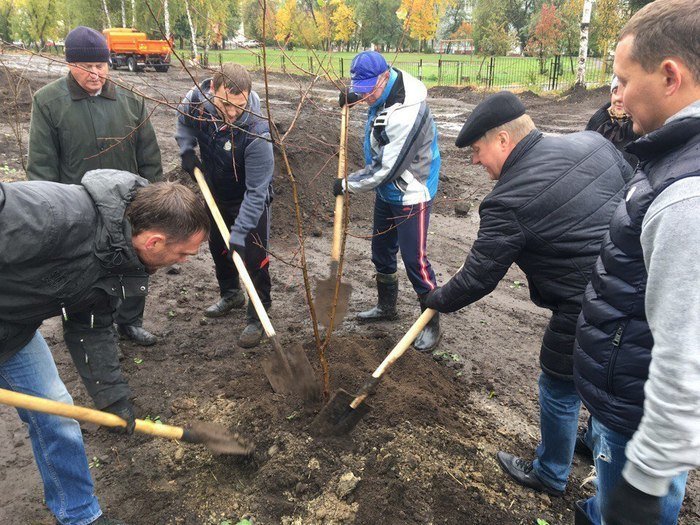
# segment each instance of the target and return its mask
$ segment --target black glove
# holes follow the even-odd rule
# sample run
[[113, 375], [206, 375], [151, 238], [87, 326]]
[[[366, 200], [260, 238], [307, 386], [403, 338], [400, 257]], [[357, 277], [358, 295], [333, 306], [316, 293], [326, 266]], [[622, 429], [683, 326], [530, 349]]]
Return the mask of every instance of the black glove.
[[343, 188], [343, 179], [337, 178], [334, 180], [333, 189], [333, 194], [336, 198], [338, 196], [342, 196], [345, 192]]
[[241, 244], [239, 239], [234, 239], [234, 234], [232, 234], [229, 243], [228, 257], [233, 263], [233, 253], [236, 252], [240, 256], [243, 261], [245, 261], [245, 241]]
[[436, 288], [425, 294], [421, 299], [422, 304], [427, 308], [433, 309], [439, 311], [440, 303], [439, 304], [437, 293], [440, 287], [436, 287]]
[[356, 103], [361, 100], [361, 96], [356, 93], [350, 92], [348, 88], [345, 88], [340, 91], [339, 96], [339, 105], [342, 109], [346, 104], [351, 105]]
[[644, 493], [630, 484], [623, 478], [613, 490], [603, 507], [602, 512], [606, 525], [659, 525], [661, 518], [661, 498]]
[[202, 171], [202, 166], [200, 160], [196, 154], [193, 150], [189, 150], [181, 155], [181, 165], [183, 170], [188, 173], [193, 180], [195, 180], [194, 173], [195, 167]]
[[111, 413], [125, 420], [127, 423], [127, 427], [109, 427], [108, 430], [114, 433], [131, 435], [134, 431], [135, 425], [135, 417], [132, 405], [128, 398], [122, 398], [102, 410]]

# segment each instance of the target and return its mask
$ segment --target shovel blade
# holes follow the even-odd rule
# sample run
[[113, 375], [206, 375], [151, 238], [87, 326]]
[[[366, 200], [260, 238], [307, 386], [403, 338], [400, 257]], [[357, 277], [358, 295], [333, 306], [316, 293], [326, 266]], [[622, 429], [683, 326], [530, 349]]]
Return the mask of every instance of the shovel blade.
[[351, 431], [364, 416], [371, 410], [371, 406], [364, 402], [354, 409], [350, 406], [355, 396], [342, 389], [338, 389], [332, 396], [328, 402], [321, 410], [312, 423], [311, 428], [312, 433], [319, 436], [337, 436], [346, 434]]
[[[330, 318], [337, 282], [335, 273], [334, 273], [327, 279], [317, 281], [316, 294], [315, 293], [314, 305], [317, 316], [318, 322], [325, 327], [330, 326]], [[352, 292], [352, 285], [341, 282], [339, 288], [334, 320], [334, 327], [339, 326], [346, 315], [348, 311], [349, 299]]]
[[293, 344], [285, 350], [282, 349], [275, 337], [271, 339], [275, 351], [262, 362], [263, 370], [274, 391], [283, 394], [297, 393], [305, 402], [317, 402], [320, 398], [320, 387], [313, 369], [303, 348], [300, 344]]
[[192, 427], [184, 429], [182, 440], [191, 443], [195, 443], [204, 445], [215, 454], [236, 455], [250, 455], [254, 449], [254, 444], [250, 441], [241, 437], [237, 433], [232, 433], [220, 426], [212, 423], [196, 423]]

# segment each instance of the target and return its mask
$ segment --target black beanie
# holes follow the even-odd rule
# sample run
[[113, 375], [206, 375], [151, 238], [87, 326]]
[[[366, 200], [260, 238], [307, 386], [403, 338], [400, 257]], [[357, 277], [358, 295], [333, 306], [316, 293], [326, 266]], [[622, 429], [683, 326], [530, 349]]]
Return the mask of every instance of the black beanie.
[[71, 63], [91, 63], [108, 62], [110, 54], [105, 37], [96, 30], [83, 26], [79, 26], [69, 32], [65, 40], [65, 52], [66, 62]]

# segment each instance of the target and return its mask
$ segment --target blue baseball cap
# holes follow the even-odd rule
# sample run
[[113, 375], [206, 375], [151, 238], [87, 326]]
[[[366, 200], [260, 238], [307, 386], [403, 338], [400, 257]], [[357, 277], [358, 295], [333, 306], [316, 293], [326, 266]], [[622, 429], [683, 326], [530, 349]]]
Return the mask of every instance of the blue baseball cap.
[[351, 76], [351, 84], [350, 91], [357, 93], [369, 93], [373, 91], [377, 82], [379, 76], [387, 71], [389, 67], [386, 61], [382, 55], [375, 51], [365, 51], [360, 53], [353, 59], [350, 70]]

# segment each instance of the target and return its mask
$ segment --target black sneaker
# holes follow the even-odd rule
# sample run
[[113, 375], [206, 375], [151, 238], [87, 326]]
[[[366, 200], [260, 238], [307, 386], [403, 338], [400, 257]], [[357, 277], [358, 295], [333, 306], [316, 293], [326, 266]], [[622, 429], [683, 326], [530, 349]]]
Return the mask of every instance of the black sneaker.
[[546, 485], [539, 479], [533, 471], [533, 463], [500, 450], [497, 454], [497, 460], [502, 469], [515, 481], [519, 484], [526, 487], [555, 496], [559, 497], [563, 496], [564, 491], [560, 491]]

